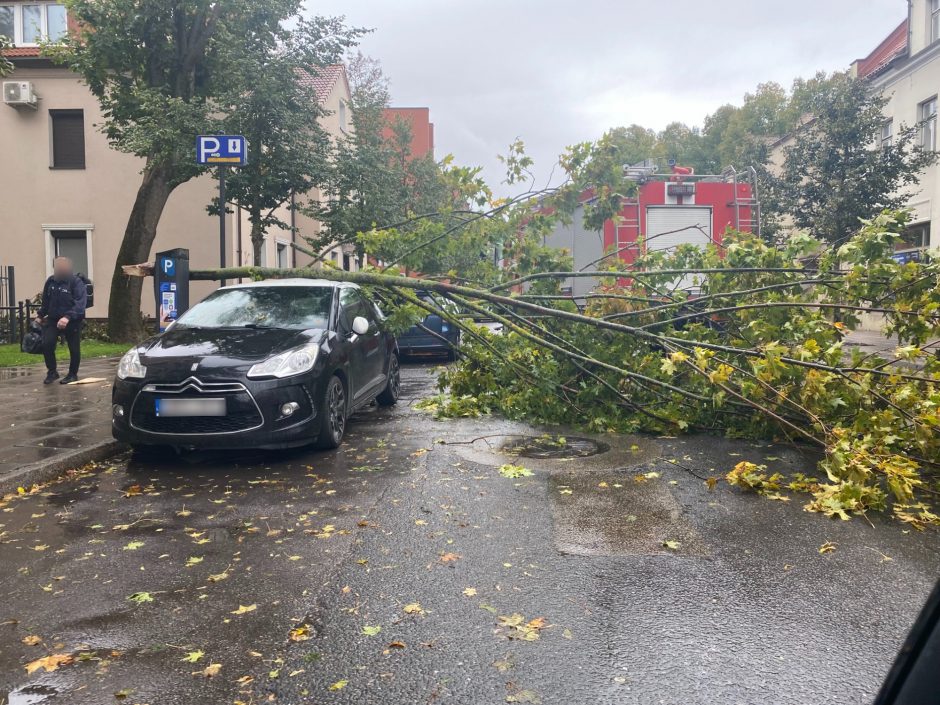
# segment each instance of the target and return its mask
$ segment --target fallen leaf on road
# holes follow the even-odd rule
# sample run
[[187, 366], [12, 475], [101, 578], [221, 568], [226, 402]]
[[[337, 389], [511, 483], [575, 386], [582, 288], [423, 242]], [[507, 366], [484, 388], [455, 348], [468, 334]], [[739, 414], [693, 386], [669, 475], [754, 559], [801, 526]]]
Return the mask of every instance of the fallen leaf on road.
[[257, 605], [253, 604], [248, 606], [241, 605], [235, 610], [230, 613], [234, 615], [239, 615], [251, 612], [257, 609]]
[[222, 664], [218, 663], [213, 663], [208, 666], [204, 669], [200, 671], [196, 671], [191, 674], [194, 675], [200, 675], [205, 677], [210, 678], [219, 674], [222, 668]]
[[362, 634], [369, 636], [374, 636], [381, 632], [382, 628], [381, 626], [369, 626], [367, 625], [362, 628]]
[[472, 597], [476, 595], [478, 591], [474, 588], [472, 587], [468, 587], [464, 589], [462, 594], [468, 597]]
[[717, 484], [718, 480], [716, 477], [708, 477], [705, 481], [708, 491], [712, 491]]
[[499, 474], [507, 478], [514, 479], [524, 477], [533, 476], [534, 474], [531, 470], [519, 465], [505, 464], [499, 467]]
[[406, 644], [401, 641], [393, 641], [388, 644], [388, 648], [402, 649], [406, 648]]
[[540, 698], [534, 691], [526, 689], [522, 689], [514, 692], [506, 697], [506, 702], [513, 703], [527, 703], [536, 704], [541, 702]]
[[132, 541], [123, 547], [123, 550], [137, 550], [145, 545], [143, 541]]
[[819, 548], [818, 552], [821, 554], [825, 554], [833, 552], [835, 549], [837, 544], [827, 541]]
[[181, 660], [184, 662], [195, 663], [202, 659], [205, 655], [204, 651], [200, 650], [189, 652]]
[[514, 613], [509, 616], [498, 616], [498, 623], [502, 626], [509, 628], [509, 638], [527, 641], [534, 641], [539, 639], [539, 631], [549, 625], [543, 617], [536, 618], [527, 622], [522, 614], [518, 613]]
[[348, 680], [339, 680], [328, 687], [328, 690], [333, 691], [337, 691], [343, 689], [348, 684]]
[[289, 631], [289, 638], [291, 641], [298, 642], [309, 640], [310, 636], [310, 630], [309, 625], [303, 624]]
[[200, 563], [204, 561], [203, 557], [192, 556], [187, 559], [185, 566], [187, 567], [191, 567]]
[[73, 657], [68, 654], [54, 654], [29, 662], [25, 667], [28, 674], [31, 674], [41, 668], [48, 672], [52, 672], [56, 670], [61, 666], [67, 665], [73, 662]]
[[138, 592], [131, 595], [126, 599], [138, 603], [153, 602], [154, 600], [149, 592]]
[[228, 578], [229, 576], [228, 571], [223, 572], [218, 574], [213, 574], [208, 577], [208, 582], [219, 582]]
[[418, 601], [413, 603], [410, 603], [404, 606], [403, 611], [407, 614], [423, 614], [424, 610]]
[[444, 563], [457, 561], [462, 557], [455, 553], [450, 552], [442, 554], [440, 561]]
[[677, 551], [681, 546], [681, 542], [674, 540], [667, 540], [662, 542], [662, 545], [668, 549], [673, 551]]
[[22, 639], [22, 643], [28, 646], [34, 646], [39, 644], [42, 642], [42, 638], [37, 635], [28, 635]]

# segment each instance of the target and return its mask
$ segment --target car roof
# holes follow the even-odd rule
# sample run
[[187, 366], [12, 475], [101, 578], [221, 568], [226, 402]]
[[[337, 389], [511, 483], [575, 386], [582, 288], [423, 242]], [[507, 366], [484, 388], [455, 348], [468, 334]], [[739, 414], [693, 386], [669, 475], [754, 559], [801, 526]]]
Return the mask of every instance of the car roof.
[[340, 286], [346, 286], [358, 288], [357, 284], [338, 282], [323, 279], [293, 278], [286, 278], [282, 279], [268, 279], [260, 281], [254, 281], [222, 287], [224, 289], [289, 286], [298, 287], [328, 287], [332, 288]]

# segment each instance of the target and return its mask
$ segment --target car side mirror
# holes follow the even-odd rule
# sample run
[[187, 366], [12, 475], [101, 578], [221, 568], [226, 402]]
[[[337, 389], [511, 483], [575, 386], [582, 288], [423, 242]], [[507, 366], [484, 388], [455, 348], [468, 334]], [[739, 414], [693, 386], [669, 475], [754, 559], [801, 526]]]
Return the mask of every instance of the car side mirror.
[[357, 335], [363, 335], [367, 333], [369, 329], [369, 323], [367, 319], [361, 316], [354, 317], [352, 324], [352, 331]]

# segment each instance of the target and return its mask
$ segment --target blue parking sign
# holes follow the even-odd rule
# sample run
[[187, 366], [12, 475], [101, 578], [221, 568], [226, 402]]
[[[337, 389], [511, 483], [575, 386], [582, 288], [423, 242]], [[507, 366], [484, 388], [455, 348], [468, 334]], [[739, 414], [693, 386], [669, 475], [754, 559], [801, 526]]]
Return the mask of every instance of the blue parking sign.
[[245, 165], [248, 160], [248, 144], [245, 136], [231, 135], [201, 135], [196, 138], [196, 155], [198, 164], [213, 164], [237, 166]]

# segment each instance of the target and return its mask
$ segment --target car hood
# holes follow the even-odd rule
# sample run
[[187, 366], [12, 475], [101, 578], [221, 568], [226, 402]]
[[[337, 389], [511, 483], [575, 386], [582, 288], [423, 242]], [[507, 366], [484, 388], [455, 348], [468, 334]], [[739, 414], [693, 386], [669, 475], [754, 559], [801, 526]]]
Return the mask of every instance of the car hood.
[[147, 368], [147, 380], [180, 381], [191, 375], [203, 377], [241, 377], [247, 372], [251, 365], [284, 351], [311, 342], [321, 342], [325, 334], [324, 330], [316, 329], [301, 331], [278, 329], [220, 329], [176, 327], [143, 343], [138, 349], [142, 362]]

